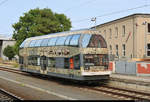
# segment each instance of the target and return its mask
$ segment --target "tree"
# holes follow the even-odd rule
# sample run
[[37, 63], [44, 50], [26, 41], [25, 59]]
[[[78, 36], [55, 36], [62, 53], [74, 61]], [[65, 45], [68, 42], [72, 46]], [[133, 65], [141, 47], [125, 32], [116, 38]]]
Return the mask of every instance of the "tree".
[[31, 37], [43, 35], [64, 31], [70, 30], [71, 26], [71, 22], [69, 18], [68, 18], [63, 14], [54, 13], [50, 10], [52, 9], [45, 8], [43, 9], [35, 8], [37, 9], [32, 9], [28, 12], [23, 14], [25, 15], [23, 16], [21, 16], [18, 22], [12, 25], [14, 29], [13, 36], [13, 37], [16, 41], [15, 47], [15, 51], [18, 55], [19, 46], [26, 38]]
[[3, 53], [5, 56], [9, 58], [9, 60], [13, 60], [11, 59], [14, 58], [15, 54], [13, 47], [8, 45], [4, 50]]

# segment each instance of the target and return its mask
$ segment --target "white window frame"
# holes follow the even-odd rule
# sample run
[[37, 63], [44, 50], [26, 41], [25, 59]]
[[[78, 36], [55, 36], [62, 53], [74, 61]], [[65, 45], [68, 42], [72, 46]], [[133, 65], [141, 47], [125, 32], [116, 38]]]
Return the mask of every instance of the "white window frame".
[[126, 45], [124, 43], [122, 46], [122, 54], [125, 58], [126, 54]]

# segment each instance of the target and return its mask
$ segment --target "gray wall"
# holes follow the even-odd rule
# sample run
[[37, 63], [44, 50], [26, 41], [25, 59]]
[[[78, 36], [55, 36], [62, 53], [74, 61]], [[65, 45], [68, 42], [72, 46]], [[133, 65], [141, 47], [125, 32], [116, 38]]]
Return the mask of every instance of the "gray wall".
[[132, 62], [122, 61], [117, 61], [115, 62], [115, 66], [116, 70], [115, 68], [115, 73], [122, 74], [136, 75], [136, 62]]

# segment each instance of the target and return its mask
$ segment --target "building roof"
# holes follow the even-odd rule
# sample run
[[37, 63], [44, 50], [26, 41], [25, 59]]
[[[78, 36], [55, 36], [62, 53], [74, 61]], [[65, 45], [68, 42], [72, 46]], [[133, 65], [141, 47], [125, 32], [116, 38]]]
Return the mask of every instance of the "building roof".
[[[140, 16], [146, 16], [150, 17], [150, 14], [139, 13], [135, 13], [135, 14], [130, 15], [120, 18], [114, 20], [101, 24], [97, 25], [96, 27], [105, 25], [106, 24], [115, 22], [121, 20], [126, 19], [131, 17]], [[95, 28], [95, 26], [94, 26], [90, 28]]]
[[1, 34], [0, 35], [0, 40], [14, 40], [14, 39], [7, 37]]

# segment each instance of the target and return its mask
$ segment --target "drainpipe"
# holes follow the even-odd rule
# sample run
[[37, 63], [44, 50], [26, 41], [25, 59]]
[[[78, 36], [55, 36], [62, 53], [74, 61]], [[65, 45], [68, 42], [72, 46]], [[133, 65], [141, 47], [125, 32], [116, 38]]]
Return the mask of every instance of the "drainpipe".
[[147, 29], [146, 31], [147, 24], [146, 20], [144, 23], [143, 21], [143, 24], [145, 28], [144, 40], [146, 41], [144, 41], [145, 45], [145, 58], [147, 56], [146, 51], [147, 53], [146, 49], [147, 51], [147, 46], [146, 39], [147, 41], [146, 37], [146, 33]]
[[135, 35], [135, 30], [134, 32], [135, 28], [134, 25], [135, 21], [135, 17], [133, 15], [133, 53], [132, 51], [133, 55], [133, 59], [135, 57], [134, 50], [135, 52], [134, 48], [135, 50], [134, 43], [135, 37], [134, 39]]

